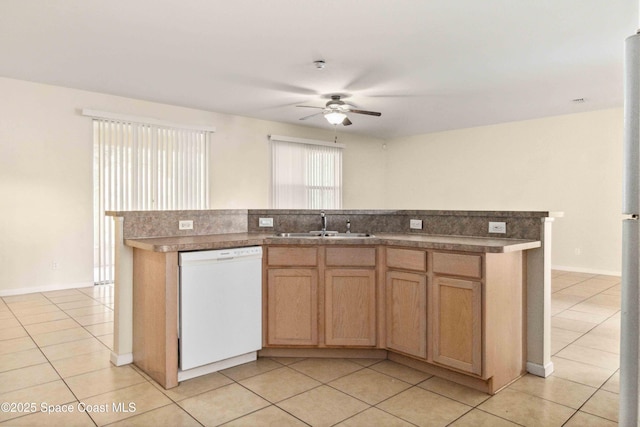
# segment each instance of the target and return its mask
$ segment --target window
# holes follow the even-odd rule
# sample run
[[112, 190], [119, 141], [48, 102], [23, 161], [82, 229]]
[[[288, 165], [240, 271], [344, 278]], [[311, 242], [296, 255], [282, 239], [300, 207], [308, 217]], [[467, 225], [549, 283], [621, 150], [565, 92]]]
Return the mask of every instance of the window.
[[272, 207], [288, 209], [342, 209], [342, 145], [317, 141], [279, 136], [271, 136], [272, 170]]
[[113, 218], [104, 216], [106, 211], [209, 209], [209, 144], [211, 129], [187, 129], [151, 123], [140, 123], [136, 121], [123, 119], [109, 113], [101, 113], [109, 117], [96, 117], [94, 113], [84, 110], [83, 114], [93, 116], [94, 146], [94, 280], [96, 284], [113, 283], [114, 241]]

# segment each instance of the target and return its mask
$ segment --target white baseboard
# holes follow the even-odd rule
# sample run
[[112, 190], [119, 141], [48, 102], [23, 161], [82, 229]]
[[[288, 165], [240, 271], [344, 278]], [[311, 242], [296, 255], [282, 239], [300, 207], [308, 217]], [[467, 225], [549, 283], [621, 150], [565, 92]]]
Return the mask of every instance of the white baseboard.
[[527, 372], [540, 377], [546, 378], [554, 372], [554, 367], [553, 362], [550, 362], [544, 366], [542, 365], [530, 362], [526, 363]]
[[561, 266], [552, 266], [552, 270], [557, 270], [562, 271], [582, 273], [601, 275], [621, 276], [621, 271], [602, 270], [596, 269], [592, 269], [579, 267]]
[[116, 366], [121, 366], [125, 365], [130, 364], [133, 362], [133, 355], [132, 353], [124, 354], [120, 355], [113, 352], [111, 352], [110, 359], [111, 363], [115, 365]]
[[71, 289], [78, 288], [90, 287], [95, 284], [92, 282], [82, 282], [80, 283], [66, 284], [62, 284], [42, 286], [30, 287], [26, 288], [8, 289], [0, 290], [0, 297], [27, 294], [33, 293], [54, 291]]

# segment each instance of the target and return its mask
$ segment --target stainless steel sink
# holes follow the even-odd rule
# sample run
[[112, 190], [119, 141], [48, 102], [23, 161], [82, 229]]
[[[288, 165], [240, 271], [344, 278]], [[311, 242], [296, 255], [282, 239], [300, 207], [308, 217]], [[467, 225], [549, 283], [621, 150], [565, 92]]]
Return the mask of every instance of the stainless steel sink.
[[376, 237], [372, 234], [366, 233], [338, 233], [336, 234], [328, 235], [325, 237], [330, 238], [338, 238], [336, 239], [345, 238], [369, 238]]
[[284, 233], [277, 233], [273, 236], [275, 237], [290, 238], [315, 238], [322, 237], [318, 234], [312, 234], [308, 232], [296, 233], [286, 233], [282, 232]]
[[312, 232], [290, 233], [286, 233], [284, 232], [275, 234], [274, 237], [289, 238], [325, 238], [338, 239], [361, 238], [368, 238], [375, 237], [374, 235], [367, 233], [340, 233], [333, 231], [327, 231], [323, 237], [322, 232], [316, 231], [310, 231]]

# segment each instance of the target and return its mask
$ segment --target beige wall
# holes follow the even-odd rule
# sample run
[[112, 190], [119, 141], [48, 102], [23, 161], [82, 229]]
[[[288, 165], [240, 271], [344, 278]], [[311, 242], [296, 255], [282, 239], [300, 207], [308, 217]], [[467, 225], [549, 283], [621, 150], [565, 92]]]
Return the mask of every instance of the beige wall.
[[552, 266], [579, 270], [615, 273], [620, 271], [621, 243], [621, 214], [622, 144], [623, 121], [622, 108], [561, 116], [395, 139], [387, 144], [387, 183], [385, 189], [387, 207], [410, 209], [529, 210], [564, 211], [565, 217], [553, 222]]
[[[87, 285], [93, 282], [92, 152], [92, 120], [79, 114], [85, 108], [155, 118], [177, 123], [214, 126], [217, 130], [212, 140], [212, 208], [267, 208], [269, 200], [268, 133], [333, 141], [333, 131], [288, 125], [161, 104], [4, 78], [0, 78], [0, 201], [0, 294]], [[345, 207], [356, 208], [383, 205], [383, 175], [378, 173], [385, 166], [379, 139], [339, 135], [340, 142], [347, 145], [344, 161], [345, 175]], [[52, 269], [52, 262], [58, 263], [58, 269]], [[360, 163], [360, 159], [367, 160], [366, 166]], [[363, 168], [362, 174], [353, 170]]]

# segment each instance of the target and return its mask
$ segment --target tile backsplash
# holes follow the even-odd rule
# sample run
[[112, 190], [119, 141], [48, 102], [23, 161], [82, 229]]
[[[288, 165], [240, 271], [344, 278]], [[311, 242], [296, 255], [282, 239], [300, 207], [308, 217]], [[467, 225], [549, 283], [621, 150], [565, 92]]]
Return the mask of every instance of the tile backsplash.
[[[351, 225], [351, 231], [355, 233], [412, 233], [442, 235], [455, 235], [539, 240], [541, 236], [541, 219], [549, 216], [549, 212], [499, 211], [378, 210], [326, 210], [327, 230], [345, 232], [348, 219]], [[320, 210], [290, 210], [268, 209], [266, 210], [207, 210], [107, 212], [107, 215], [124, 217], [124, 239], [257, 232], [305, 232], [322, 229]], [[506, 222], [506, 234], [488, 233], [488, 224], [493, 221]], [[180, 220], [193, 220], [193, 230], [178, 230]], [[259, 218], [273, 218], [273, 227], [259, 227]], [[410, 219], [422, 220], [422, 229], [416, 230], [409, 229]]]
[[[441, 211], [419, 210], [404, 211], [382, 210], [326, 210], [327, 230], [345, 232], [347, 219], [351, 224], [351, 232], [382, 233], [412, 233], [442, 235], [455, 235], [525, 239], [540, 239], [541, 219], [549, 216], [549, 212], [469, 211]], [[321, 229], [320, 210], [248, 210], [248, 232], [304, 232]], [[488, 224], [493, 221], [506, 222], [506, 234], [488, 233]], [[259, 218], [273, 218], [274, 224], [273, 228], [263, 228], [258, 225]], [[409, 229], [410, 219], [422, 220], [423, 229], [418, 230]]]
[[[178, 211], [141, 211], [107, 212], [107, 215], [124, 217], [123, 236], [126, 239], [160, 237], [202, 235], [237, 233], [247, 232], [247, 210], [182, 210]], [[180, 220], [193, 220], [193, 230], [179, 230], [179, 224]]]

